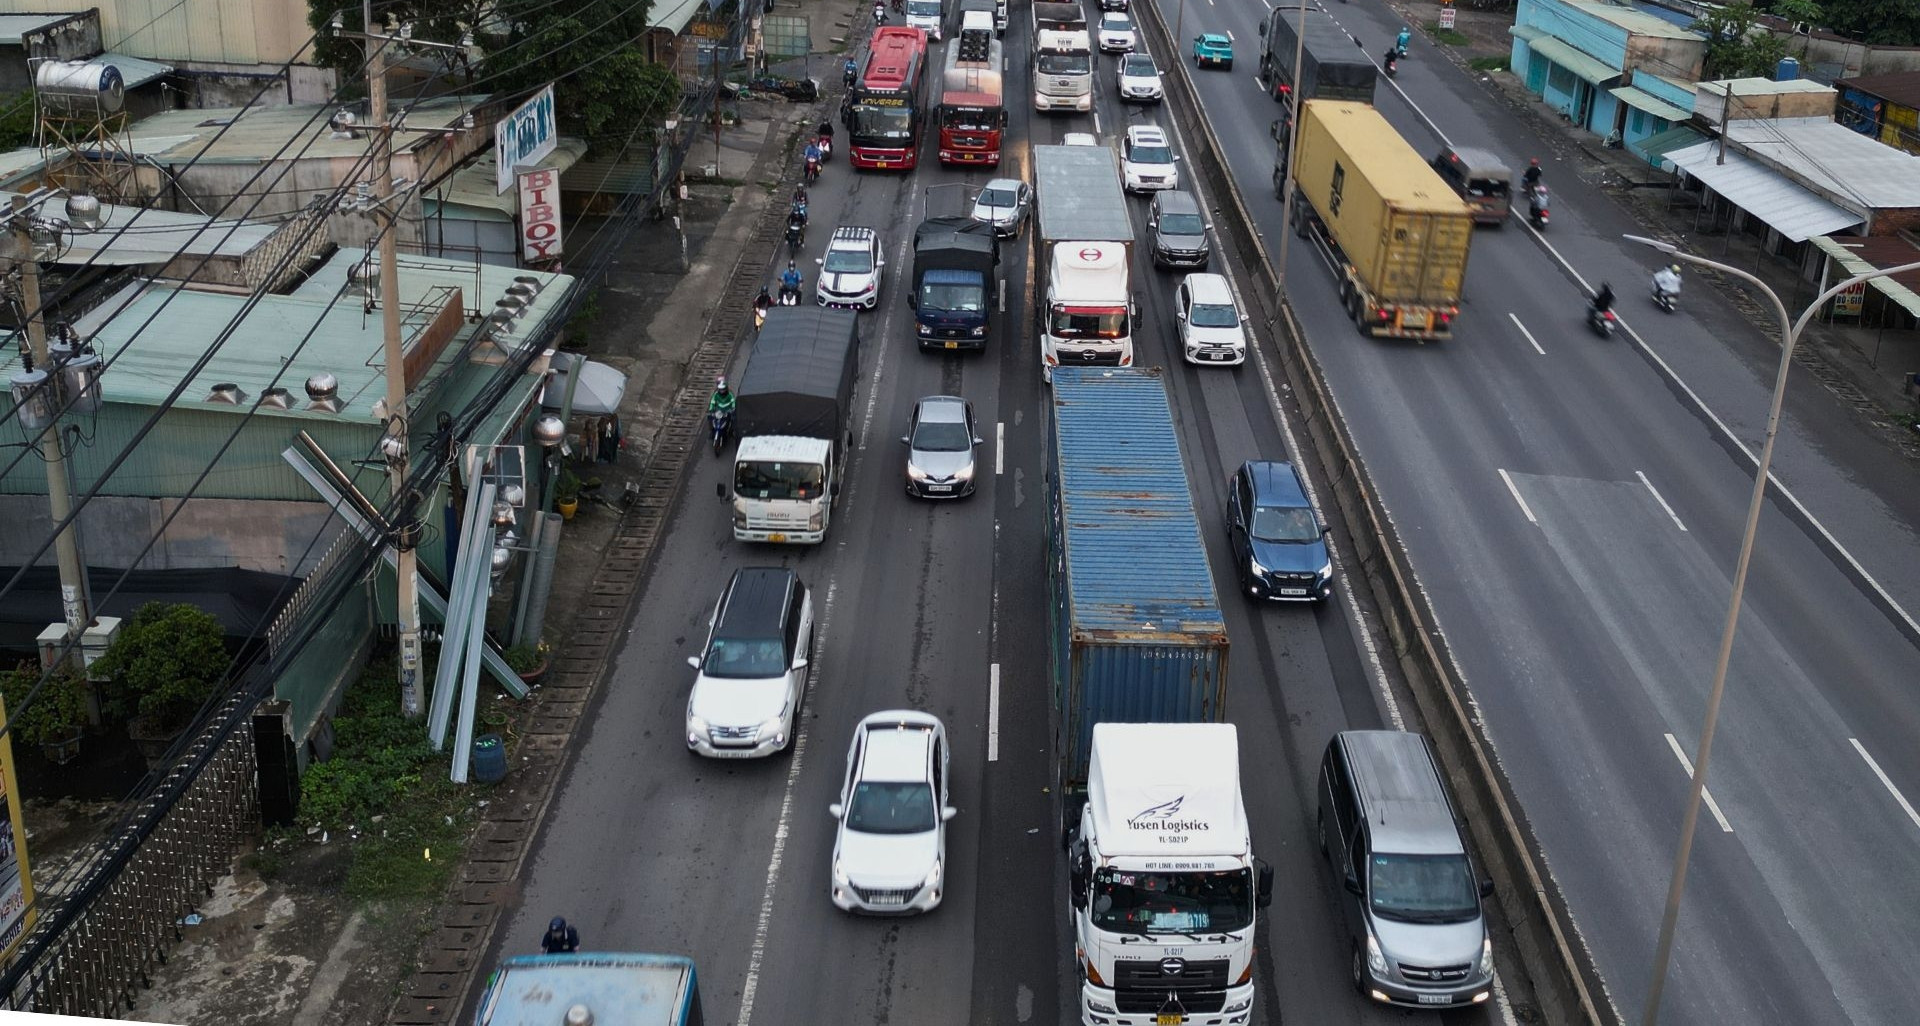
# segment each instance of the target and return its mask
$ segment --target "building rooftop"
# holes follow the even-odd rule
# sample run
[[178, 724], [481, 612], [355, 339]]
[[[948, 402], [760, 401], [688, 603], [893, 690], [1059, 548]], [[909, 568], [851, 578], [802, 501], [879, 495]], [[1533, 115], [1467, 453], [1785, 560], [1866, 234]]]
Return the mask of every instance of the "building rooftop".
[[[365, 250], [341, 249], [292, 295], [266, 295], [240, 322], [237, 330], [190, 382], [179, 403], [201, 409], [247, 411], [263, 389], [276, 384], [292, 392], [291, 409], [261, 407], [260, 415], [371, 423], [374, 402], [384, 397], [381, 317], [364, 310], [356, 287], [348, 288], [348, 269], [365, 259]], [[74, 324], [109, 363], [102, 385], [108, 401], [158, 406], [178, 384], [189, 365], [200, 357], [248, 301], [248, 295], [183, 288], [172, 282], [144, 280], [130, 284]], [[411, 341], [439, 312], [454, 288], [461, 289], [467, 324], [435, 362], [435, 374], [458, 358], [459, 340], [518, 277], [533, 277], [542, 287], [512, 337], [532, 337], [534, 329], [563, 306], [572, 280], [564, 276], [408, 255], [401, 260], [402, 336]], [[323, 371], [336, 376], [341, 410], [335, 413], [306, 410], [305, 381]], [[246, 395], [239, 405], [206, 402], [215, 383], [235, 382]], [[7, 346], [0, 372], [17, 371], [17, 347]]]
[[1617, 25], [1631, 33], [1646, 37], [1706, 41], [1701, 34], [1662, 18], [1632, 7], [1590, 0], [1571, 0], [1567, 6]]
[[81, 12], [67, 13], [19, 14], [0, 15], [0, 45], [23, 46], [23, 36], [41, 27], [65, 20]]
[[1826, 117], [1736, 120], [1727, 125], [1726, 138], [1741, 149], [1831, 195], [1867, 209], [1920, 208], [1920, 156], [1909, 154], [1838, 124]]
[[[242, 258], [283, 227], [276, 222], [217, 219], [197, 214], [185, 214], [154, 208], [101, 204], [102, 226], [91, 230], [74, 227], [57, 261], [62, 264], [144, 265], [168, 263], [178, 257], [215, 256]], [[0, 190], [0, 203], [10, 202], [13, 193]]]
[[[370, 144], [366, 131], [355, 131], [356, 138], [334, 139], [327, 120], [335, 107], [320, 105], [254, 106], [243, 108], [180, 110], [156, 114], [131, 125], [129, 147], [134, 154], [167, 163], [183, 163], [201, 154], [200, 164], [255, 163], [291, 154], [295, 159], [356, 158], [367, 154]], [[395, 137], [395, 150], [406, 150], [436, 137], [458, 124], [463, 114], [471, 112], [485, 97], [462, 95], [425, 100], [413, 108]], [[472, 131], [491, 133], [490, 126], [482, 125]]]
[[1724, 96], [1730, 85], [1732, 96], [1752, 96], [1794, 93], [1820, 93], [1833, 91], [1831, 87], [1808, 79], [1798, 79], [1782, 81], [1758, 77], [1749, 77], [1727, 80], [1715, 80], [1696, 83], [1696, 91], [1709, 92], [1716, 97]]
[[[489, 147], [479, 158], [452, 174], [443, 185], [428, 194], [428, 198], [448, 207], [466, 207], [497, 212], [511, 219], [518, 205], [517, 189], [510, 189], [505, 193], [496, 193], [497, 151]], [[563, 172], [575, 165], [588, 149], [584, 140], [561, 136], [557, 141], [555, 150], [536, 164], [536, 168], [548, 168]]]
[[1920, 70], [1842, 79], [1833, 82], [1836, 87], [1850, 88], [1876, 96], [1898, 105], [1920, 109]]

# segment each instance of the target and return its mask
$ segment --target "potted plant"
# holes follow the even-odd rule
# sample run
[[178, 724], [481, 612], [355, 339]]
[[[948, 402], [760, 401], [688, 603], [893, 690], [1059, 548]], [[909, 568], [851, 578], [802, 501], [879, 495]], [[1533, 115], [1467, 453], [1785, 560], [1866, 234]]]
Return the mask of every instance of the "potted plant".
[[129, 735], [152, 765], [162, 759], [176, 737], [190, 725], [198, 710], [220, 689], [230, 663], [219, 619], [190, 604], [152, 602], [141, 606], [92, 668], [97, 675], [108, 679], [108, 711], [127, 720]]
[[565, 520], [571, 520], [577, 511], [582, 482], [579, 477], [570, 470], [563, 468], [556, 483], [556, 508]]
[[64, 765], [78, 756], [88, 712], [87, 692], [81, 679], [64, 666], [56, 670], [41, 684], [43, 669], [37, 662], [24, 661], [0, 680], [0, 694], [4, 695], [11, 736], [22, 744], [40, 745], [46, 758], [55, 765]]
[[534, 645], [522, 644], [515, 645], [505, 650], [502, 655], [509, 667], [525, 682], [530, 684], [540, 679], [547, 670], [550, 647], [543, 641]]

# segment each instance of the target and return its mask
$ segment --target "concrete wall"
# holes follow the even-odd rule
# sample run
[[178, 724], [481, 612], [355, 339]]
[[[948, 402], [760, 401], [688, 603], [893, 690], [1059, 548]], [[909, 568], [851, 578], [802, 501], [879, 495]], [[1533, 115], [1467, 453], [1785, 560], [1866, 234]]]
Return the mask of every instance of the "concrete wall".
[[294, 65], [283, 73], [280, 65], [240, 65], [205, 62], [175, 62], [177, 83], [185, 92], [183, 106], [191, 108], [220, 108], [241, 107], [256, 103], [264, 105], [313, 104], [329, 102], [333, 95], [337, 78], [336, 71], [305, 64]]
[[1704, 39], [1677, 39], [1636, 35], [1631, 35], [1627, 41], [1624, 67], [1628, 69], [1643, 68], [1650, 72], [1674, 78], [1697, 80], [1702, 72], [1706, 44]]
[[[102, 496], [89, 503], [79, 518], [81, 544], [88, 566], [125, 569], [139, 559], [138, 569], [194, 569], [231, 567], [296, 576], [305, 576], [344, 526], [323, 503], [216, 499], [192, 499], [164, 530], [160, 527], [179, 500]], [[22, 565], [52, 529], [45, 496], [0, 494], [0, 520], [13, 528], [0, 533], [0, 565]], [[55, 566], [55, 555], [50, 547], [36, 565]], [[157, 532], [162, 538], [142, 558], [141, 550]]]
[[1779, 27], [1769, 24], [1767, 30], [1787, 41], [1789, 54], [1799, 59], [1806, 74], [1823, 81], [1845, 78], [1920, 70], [1920, 47], [1873, 46], [1821, 32], [1803, 35], [1792, 32], [1790, 27]]

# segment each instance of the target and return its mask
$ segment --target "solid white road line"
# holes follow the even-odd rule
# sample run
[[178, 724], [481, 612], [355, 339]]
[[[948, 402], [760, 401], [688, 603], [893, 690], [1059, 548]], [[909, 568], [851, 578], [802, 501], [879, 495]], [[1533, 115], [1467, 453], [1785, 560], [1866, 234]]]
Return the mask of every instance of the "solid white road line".
[[[1724, 832], [1732, 834], [1733, 830], [1708, 789], [1703, 789], [1702, 793], [1705, 803], [1711, 814]], [[1665, 733], [1665, 738], [1671, 749], [1678, 758], [1690, 781], [1694, 774], [1693, 766], [1686, 753], [1672, 733]]]
[[1537, 519], [1511, 479], [1506, 470], [1502, 468], [1497, 471], [1499, 475], [1515, 500], [1530, 523], [1538, 523]]
[[[775, 894], [790, 829], [795, 787], [803, 765], [808, 736], [805, 719], [796, 711], [795, 733], [772, 850], [763, 888], [763, 895], [757, 918], [747, 973], [742, 989], [738, 1026], [750, 1026], [760, 972], [764, 962], [775, 900]], [[829, 578], [827, 593], [815, 644], [815, 653], [823, 650], [831, 629], [837, 581]], [[816, 661], [808, 670], [808, 691], [817, 673], [819, 665]]]
[[1100, 133], [1100, 129], [1099, 114], [1097, 108], [1092, 111], [1093, 122], [1096, 138]]
[[997, 762], [999, 750], [999, 733], [998, 724], [1000, 705], [1000, 663], [990, 663], [987, 750], [987, 762]]
[[1544, 350], [1516, 315], [1510, 312], [1509, 317], [1525, 338], [1540, 355], [1546, 355]]
[[1002, 278], [998, 280], [998, 312], [1004, 314], [1006, 311], [1006, 298], [1007, 292], [1005, 279]]
[[1643, 472], [1636, 469], [1635, 473], [1662, 508], [1682, 532], [1689, 531], [1672, 508], [1661, 495]]
[[1920, 829], [1920, 816], [1879, 765], [1855, 738], [1848, 738], [1849, 742], [1892, 796], [1916, 827]]
[[1005, 427], [1004, 422], [996, 422], [995, 460], [995, 472], [996, 476], [1002, 475], [1004, 470], [1004, 457]]

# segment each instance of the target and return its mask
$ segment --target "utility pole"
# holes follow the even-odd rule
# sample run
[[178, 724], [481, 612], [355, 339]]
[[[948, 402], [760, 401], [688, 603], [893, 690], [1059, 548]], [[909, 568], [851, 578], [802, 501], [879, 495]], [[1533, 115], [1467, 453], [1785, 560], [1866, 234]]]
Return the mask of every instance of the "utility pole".
[[[43, 387], [52, 395], [59, 396], [57, 369], [50, 359], [40, 294], [40, 269], [34, 253], [29, 196], [15, 194], [12, 200], [11, 223], [17, 244], [16, 265], [20, 273], [22, 307], [33, 366], [47, 374]], [[79, 659], [76, 643], [92, 620], [88, 582], [79, 547], [77, 523], [69, 523], [58, 532], [55, 546], [61, 586], [63, 618], [68, 630], [69, 651]], [[40, 444], [47, 474], [51, 520], [56, 524], [68, 519], [72, 512], [71, 484], [61, 444], [57, 402], [54, 423], [41, 435]]]
[[419, 605], [417, 591], [416, 527], [407, 482], [410, 468], [407, 387], [400, 319], [396, 237], [398, 214], [385, 206], [392, 195], [392, 127], [388, 122], [386, 39], [373, 38], [372, 0], [362, 0], [363, 28], [366, 34], [370, 115], [375, 134], [374, 196], [388, 219], [381, 227], [378, 245], [380, 302], [384, 341], [386, 425], [382, 448], [388, 467], [390, 499], [398, 501], [395, 524], [397, 595], [396, 611], [399, 640], [399, 677], [402, 714], [409, 719], [421, 717]]

